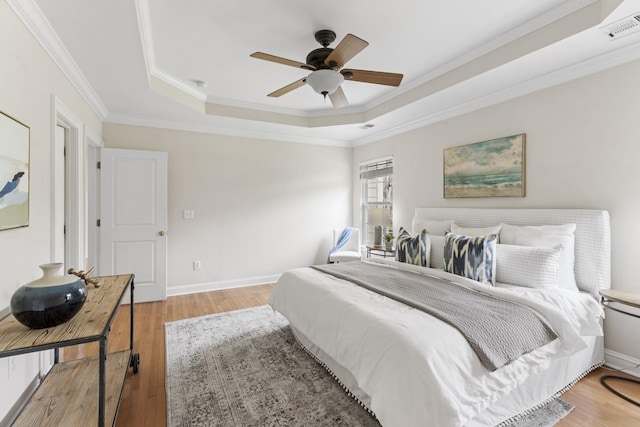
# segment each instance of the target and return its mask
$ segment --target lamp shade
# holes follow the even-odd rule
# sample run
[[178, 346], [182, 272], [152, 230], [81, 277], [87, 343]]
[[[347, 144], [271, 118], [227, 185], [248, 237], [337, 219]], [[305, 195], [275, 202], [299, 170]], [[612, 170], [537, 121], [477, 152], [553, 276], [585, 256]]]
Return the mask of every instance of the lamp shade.
[[369, 208], [368, 211], [368, 216], [367, 220], [368, 224], [373, 225], [384, 225], [385, 209], [380, 207], [375, 207], [377, 208]]
[[332, 94], [344, 80], [343, 76], [340, 72], [330, 69], [320, 69], [313, 72], [307, 76], [306, 81], [313, 89], [316, 92], [326, 97], [328, 95]]

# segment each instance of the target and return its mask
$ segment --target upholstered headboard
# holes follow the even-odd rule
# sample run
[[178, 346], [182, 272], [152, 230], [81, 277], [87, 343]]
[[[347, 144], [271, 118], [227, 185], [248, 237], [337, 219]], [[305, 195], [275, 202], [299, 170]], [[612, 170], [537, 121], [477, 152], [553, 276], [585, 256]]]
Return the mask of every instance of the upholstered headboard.
[[458, 225], [472, 227], [492, 226], [502, 222], [515, 225], [557, 225], [569, 223], [576, 223], [575, 240], [575, 272], [577, 285], [581, 290], [589, 293], [598, 299], [598, 290], [603, 289], [609, 289], [611, 285], [611, 241], [609, 212], [601, 210], [569, 209], [486, 209], [464, 208], [416, 208], [413, 224], [421, 219], [438, 220], [454, 220]]

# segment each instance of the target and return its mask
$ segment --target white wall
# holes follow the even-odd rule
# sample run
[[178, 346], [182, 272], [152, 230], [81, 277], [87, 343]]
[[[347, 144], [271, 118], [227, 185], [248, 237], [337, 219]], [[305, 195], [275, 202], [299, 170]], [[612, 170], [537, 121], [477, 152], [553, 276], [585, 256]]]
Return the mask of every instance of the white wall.
[[[617, 289], [640, 292], [640, 284], [636, 278], [640, 247], [636, 242], [640, 235], [640, 103], [640, 60], [597, 74], [371, 144], [354, 149], [353, 170], [355, 180], [359, 162], [388, 155], [394, 155], [394, 208], [395, 226], [409, 225], [415, 207], [591, 208], [608, 210], [611, 216], [612, 238], [612, 286]], [[443, 149], [450, 147], [526, 132], [526, 198], [443, 199]], [[608, 312], [606, 323], [606, 348], [640, 360], [640, 336], [636, 319]], [[356, 216], [359, 202], [355, 196], [353, 205]]]
[[[330, 248], [333, 228], [351, 225], [351, 149], [280, 142], [106, 123], [103, 128], [105, 147], [163, 151], [168, 152], [169, 177], [168, 200], [168, 295], [173, 294], [267, 281], [286, 270], [325, 261]], [[195, 210], [195, 219], [183, 219], [183, 209]], [[196, 272], [192, 269], [193, 260], [202, 261], [202, 269]]]
[[[0, 269], [2, 276], [0, 283], [0, 310], [7, 309], [12, 294], [20, 286], [40, 276], [39, 264], [50, 262], [51, 223], [51, 180], [52, 108], [51, 95], [55, 95], [98, 136], [101, 132], [101, 120], [96, 116], [5, 2], [0, 2], [0, 110], [30, 126], [30, 210], [29, 227], [0, 231]], [[0, 420], [4, 417], [25, 388], [36, 377], [38, 370], [38, 355], [0, 359]]]

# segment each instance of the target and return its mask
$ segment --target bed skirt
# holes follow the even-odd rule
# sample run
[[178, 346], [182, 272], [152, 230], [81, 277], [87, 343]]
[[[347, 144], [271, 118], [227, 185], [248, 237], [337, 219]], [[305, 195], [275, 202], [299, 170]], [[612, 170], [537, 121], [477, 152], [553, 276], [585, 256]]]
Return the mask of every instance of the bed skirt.
[[[511, 393], [499, 400], [466, 424], [469, 427], [506, 424], [525, 415], [543, 405], [551, 399], [564, 393], [587, 374], [604, 363], [604, 337], [583, 337], [588, 346], [573, 356], [554, 359], [547, 370], [542, 373], [531, 377]], [[293, 334], [304, 349], [334, 377], [350, 396], [371, 413], [376, 415], [369, 409], [371, 400], [367, 394], [360, 389], [353, 375], [314, 344], [303, 334], [295, 328], [291, 327]], [[525, 408], [522, 402], [528, 402]]]

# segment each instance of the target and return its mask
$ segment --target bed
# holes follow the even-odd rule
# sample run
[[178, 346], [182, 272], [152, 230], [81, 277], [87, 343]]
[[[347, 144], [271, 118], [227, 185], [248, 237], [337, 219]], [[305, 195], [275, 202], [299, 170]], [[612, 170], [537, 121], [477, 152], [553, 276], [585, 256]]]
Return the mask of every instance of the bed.
[[[430, 268], [383, 259], [358, 262], [362, 268], [384, 276], [402, 275], [405, 281], [414, 279], [455, 283], [454, 288], [462, 287], [467, 292], [521, 306], [536, 314], [555, 334], [548, 341], [500, 365], [489, 367], [461, 329], [398, 298], [386, 296], [339, 276], [313, 268], [294, 269], [281, 276], [270, 298], [270, 305], [287, 318], [297, 339], [317, 360], [327, 368], [351, 395], [374, 414], [383, 426], [481, 426], [505, 424], [532, 411], [560, 394], [604, 361], [602, 326], [603, 311], [598, 302], [598, 290], [610, 288], [610, 235], [609, 216], [606, 211], [567, 209], [497, 209], [417, 208], [412, 223], [414, 234], [431, 227]], [[533, 245], [517, 239], [521, 231], [571, 226], [571, 251], [566, 240], [547, 258], [562, 256], [572, 251], [572, 273], [577, 288], [503, 283], [488, 284], [447, 272], [439, 267], [441, 231], [435, 229], [446, 221], [454, 224], [457, 230], [481, 232], [499, 224], [506, 224], [500, 234], [508, 241], [496, 244], [497, 276], [516, 282], [530, 276], [540, 280], [537, 272], [525, 272], [534, 263], [530, 257], [520, 271], [512, 269], [519, 263], [506, 265], [507, 249], [528, 252], [540, 249], [534, 238]], [[564, 258], [556, 274], [562, 284], [563, 266]]]

